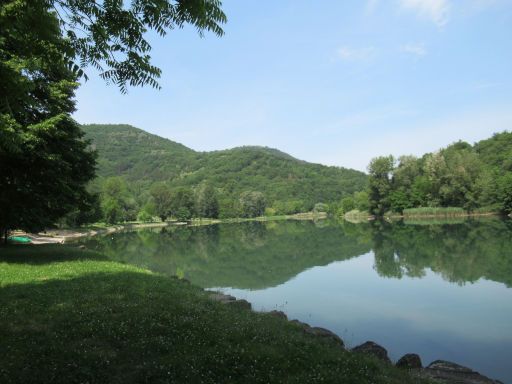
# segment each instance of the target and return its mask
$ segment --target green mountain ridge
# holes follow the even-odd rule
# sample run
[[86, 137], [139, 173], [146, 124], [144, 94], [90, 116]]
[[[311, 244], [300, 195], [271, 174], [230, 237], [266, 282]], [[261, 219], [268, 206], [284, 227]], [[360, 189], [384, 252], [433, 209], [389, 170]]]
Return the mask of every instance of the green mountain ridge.
[[194, 188], [204, 183], [210, 184], [218, 190], [221, 199], [228, 200], [238, 199], [240, 193], [250, 190], [263, 192], [270, 205], [295, 204], [295, 207], [289, 207], [291, 211], [310, 210], [318, 202], [337, 202], [343, 197], [365, 188], [368, 177], [362, 172], [344, 168], [310, 163], [295, 158], [277, 149], [257, 146], [245, 146], [208, 152], [197, 152], [183, 145], [128, 125], [82, 125], [86, 138], [91, 140], [92, 146], [98, 153], [98, 184], [104, 177], [121, 176], [127, 180], [132, 190], [139, 196], [145, 196], [153, 183], [163, 182], [173, 187], [187, 187]]

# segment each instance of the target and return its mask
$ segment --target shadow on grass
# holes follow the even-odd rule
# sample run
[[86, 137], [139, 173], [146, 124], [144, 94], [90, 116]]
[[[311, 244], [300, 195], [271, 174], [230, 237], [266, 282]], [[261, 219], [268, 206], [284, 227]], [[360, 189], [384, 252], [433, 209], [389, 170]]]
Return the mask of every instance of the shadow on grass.
[[268, 382], [309, 383], [322, 376], [322, 382], [367, 383], [403, 383], [412, 382], [402, 374], [375, 361], [348, 353], [333, 344], [314, 339], [292, 324], [270, 316], [230, 307], [211, 301], [201, 289], [179, 280], [142, 273], [123, 271], [119, 272], [86, 274], [74, 279], [10, 285], [0, 289], [0, 383], [73, 383], [77, 382], [100, 383], [218, 383], [225, 382], [236, 383]]
[[98, 260], [96, 261], [109, 260], [106, 256], [93, 251], [83, 250], [75, 246], [56, 244], [46, 244], [44, 245], [4, 245], [0, 247], [0, 262], [23, 264], [38, 265], [77, 260]]

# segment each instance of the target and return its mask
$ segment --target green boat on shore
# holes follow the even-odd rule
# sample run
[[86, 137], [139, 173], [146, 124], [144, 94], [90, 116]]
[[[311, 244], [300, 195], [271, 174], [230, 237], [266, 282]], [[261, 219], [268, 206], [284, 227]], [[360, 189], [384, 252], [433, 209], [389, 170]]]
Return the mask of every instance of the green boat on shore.
[[24, 244], [28, 244], [32, 242], [30, 238], [26, 236], [10, 236], [9, 238], [8, 236], [8, 241], [14, 243]]

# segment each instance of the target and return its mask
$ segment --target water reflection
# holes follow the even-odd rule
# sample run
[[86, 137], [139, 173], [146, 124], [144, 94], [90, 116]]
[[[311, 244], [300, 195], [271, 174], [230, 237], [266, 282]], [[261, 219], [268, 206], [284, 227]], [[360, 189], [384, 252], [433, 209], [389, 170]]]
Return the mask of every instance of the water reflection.
[[436, 224], [418, 223], [414, 224], [400, 223], [395, 224], [383, 223], [375, 223], [372, 229], [372, 246], [375, 256], [375, 267], [380, 276], [398, 278], [403, 276], [416, 277], [422, 277], [428, 269], [440, 274], [446, 280], [460, 284], [468, 282], [475, 282], [481, 278], [503, 283], [510, 287], [512, 283], [512, 222], [508, 220], [487, 219], [481, 220], [466, 221], [458, 224]]
[[113, 259], [142, 266], [169, 275], [178, 274], [203, 287], [230, 287], [244, 289], [262, 289], [282, 284], [307, 269], [353, 258], [373, 250], [374, 260], [373, 267], [381, 277], [396, 278], [409, 277], [422, 278], [429, 269], [442, 276], [445, 280], [461, 284], [477, 281], [481, 278], [503, 283], [509, 288], [512, 284], [512, 225], [510, 220], [487, 219], [474, 221], [464, 221], [454, 224], [396, 223], [377, 222], [360, 224], [325, 222], [320, 226], [310, 222], [255, 222], [194, 227], [173, 227], [135, 231], [94, 238], [87, 241], [87, 246], [104, 252]]

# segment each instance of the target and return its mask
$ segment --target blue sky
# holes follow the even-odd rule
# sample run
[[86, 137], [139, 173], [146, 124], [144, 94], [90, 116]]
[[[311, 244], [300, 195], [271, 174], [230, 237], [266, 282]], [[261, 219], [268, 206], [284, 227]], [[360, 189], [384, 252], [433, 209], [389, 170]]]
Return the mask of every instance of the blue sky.
[[221, 149], [242, 145], [262, 145], [277, 148], [303, 160], [364, 170], [371, 158], [379, 155], [424, 154], [461, 139], [472, 143], [502, 130], [512, 130], [512, 0], [370, 0], [366, 1], [312, 0], [224, 0], [223, 7], [228, 17], [224, 37], [218, 38], [210, 34], [201, 39], [192, 28], [172, 31], [164, 39], [151, 36], [153, 62], [164, 71], [161, 80], [162, 90], [132, 88], [124, 96], [113, 86], [107, 86], [89, 70], [90, 80], [78, 90], [76, 119], [81, 123], [127, 123], [202, 151]]

